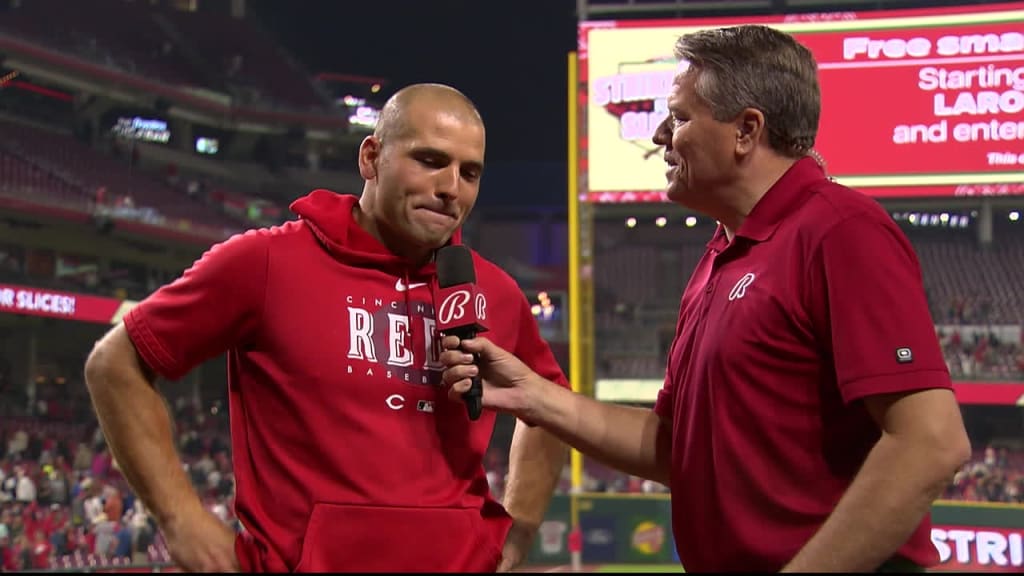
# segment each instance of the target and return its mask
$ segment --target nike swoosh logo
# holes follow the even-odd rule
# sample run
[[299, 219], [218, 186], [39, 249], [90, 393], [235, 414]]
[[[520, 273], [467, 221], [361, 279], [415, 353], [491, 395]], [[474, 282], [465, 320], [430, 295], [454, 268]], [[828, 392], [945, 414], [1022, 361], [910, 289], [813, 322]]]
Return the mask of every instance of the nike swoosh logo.
[[403, 283], [402, 279], [398, 279], [396, 283], [395, 289], [399, 292], [403, 292], [414, 289], [418, 287], [422, 287], [428, 285], [425, 283], [412, 283], [407, 286]]

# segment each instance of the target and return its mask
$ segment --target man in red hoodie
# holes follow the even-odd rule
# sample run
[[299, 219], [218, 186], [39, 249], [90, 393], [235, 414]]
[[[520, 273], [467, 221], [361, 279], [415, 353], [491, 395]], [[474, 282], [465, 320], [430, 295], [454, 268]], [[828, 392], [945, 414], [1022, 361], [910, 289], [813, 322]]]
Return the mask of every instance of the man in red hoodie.
[[[565, 460], [566, 446], [544, 431], [517, 422], [504, 507], [491, 497], [482, 462], [496, 419], [492, 411], [471, 422], [462, 403], [449, 401], [442, 386], [433, 306], [435, 250], [460, 238], [459, 229], [475, 203], [484, 163], [485, 130], [475, 106], [463, 94], [446, 86], [427, 84], [404, 88], [385, 104], [377, 130], [361, 143], [358, 164], [366, 185], [360, 198], [317, 190], [291, 204], [299, 219], [268, 229], [251, 230], [212, 247], [181, 278], [153, 293], [97, 344], [86, 363], [86, 381], [105, 436], [127, 479], [158, 521], [175, 561], [186, 570], [325, 571], [507, 571], [522, 561], [545, 512]], [[165, 404], [152, 384], [157, 376], [177, 380], [201, 362], [227, 352], [237, 516], [245, 530], [237, 536], [202, 507], [177, 458]], [[474, 252], [479, 287], [491, 303], [489, 335], [549, 379], [567, 387], [566, 380], [539, 332], [522, 293], [512, 278]]]

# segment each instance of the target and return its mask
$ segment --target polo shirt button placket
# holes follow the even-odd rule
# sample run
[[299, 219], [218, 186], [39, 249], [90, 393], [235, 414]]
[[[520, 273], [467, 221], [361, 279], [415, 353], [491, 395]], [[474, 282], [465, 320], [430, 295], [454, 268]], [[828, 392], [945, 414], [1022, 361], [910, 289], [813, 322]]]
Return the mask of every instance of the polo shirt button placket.
[[713, 300], [712, 296], [715, 286], [715, 279], [709, 279], [705, 287], [703, 300], [701, 310], [702, 321], [706, 318], [711, 306]]

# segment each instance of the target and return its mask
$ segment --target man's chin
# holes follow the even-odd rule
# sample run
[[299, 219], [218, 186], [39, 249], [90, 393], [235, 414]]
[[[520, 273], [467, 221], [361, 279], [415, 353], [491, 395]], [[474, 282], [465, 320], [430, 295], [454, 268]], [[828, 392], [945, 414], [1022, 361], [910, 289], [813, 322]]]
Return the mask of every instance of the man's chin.
[[419, 244], [432, 250], [436, 250], [446, 245], [452, 237], [455, 232], [439, 233], [435, 231], [422, 231], [422, 232], [417, 239]]
[[666, 189], [666, 196], [669, 201], [688, 209], [702, 213], [706, 207], [707, 198], [688, 187], [677, 182], [674, 186], [671, 186]]
[[671, 201], [678, 204], [686, 205], [686, 201], [689, 194], [689, 191], [685, 185], [677, 181], [674, 181], [669, 183], [666, 189], [666, 197]]

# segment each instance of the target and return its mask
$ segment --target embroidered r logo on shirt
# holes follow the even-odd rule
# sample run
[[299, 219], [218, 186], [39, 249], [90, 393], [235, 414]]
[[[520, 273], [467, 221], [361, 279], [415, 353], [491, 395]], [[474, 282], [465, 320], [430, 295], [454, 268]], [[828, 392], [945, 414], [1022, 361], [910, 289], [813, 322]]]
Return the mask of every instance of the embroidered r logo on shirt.
[[744, 297], [746, 293], [747, 288], [752, 284], [756, 277], [756, 275], [752, 273], [746, 273], [734, 286], [730, 292], [728, 298], [729, 301], [733, 301]]

